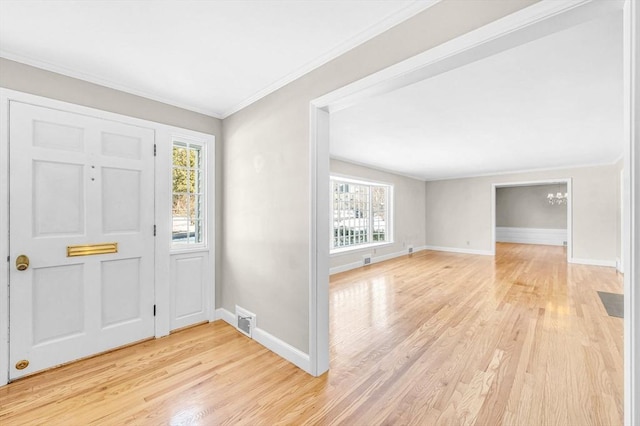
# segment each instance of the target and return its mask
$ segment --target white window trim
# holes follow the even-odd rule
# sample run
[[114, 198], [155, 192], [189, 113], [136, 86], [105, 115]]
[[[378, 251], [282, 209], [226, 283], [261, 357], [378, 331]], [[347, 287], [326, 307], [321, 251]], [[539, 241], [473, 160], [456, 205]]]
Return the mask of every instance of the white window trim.
[[[386, 231], [388, 235], [388, 239], [382, 242], [368, 243], [336, 248], [332, 248], [334, 231], [333, 224], [329, 225], [330, 239], [330, 256], [334, 256], [357, 251], [386, 246], [394, 244], [394, 212], [395, 208], [394, 199], [394, 183], [372, 180], [344, 175], [337, 173], [330, 173], [330, 181], [337, 180], [341, 182], [357, 184], [357, 185], [378, 186], [386, 186], [388, 190], [387, 196], [389, 207], [387, 211], [388, 219], [388, 225]], [[333, 199], [330, 198], [329, 207], [330, 213], [329, 217], [333, 218]]]

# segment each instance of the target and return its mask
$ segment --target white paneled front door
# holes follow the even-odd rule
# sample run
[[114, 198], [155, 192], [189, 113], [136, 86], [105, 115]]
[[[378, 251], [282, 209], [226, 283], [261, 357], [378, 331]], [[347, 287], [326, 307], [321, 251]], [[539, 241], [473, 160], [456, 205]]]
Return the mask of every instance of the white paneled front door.
[[154, 130], [103, 119], [12, 101], [9, 106], [10, 120], [9, 150], [10, 156], [10, 372], [11, 379], [146, 338], [154, 336]]

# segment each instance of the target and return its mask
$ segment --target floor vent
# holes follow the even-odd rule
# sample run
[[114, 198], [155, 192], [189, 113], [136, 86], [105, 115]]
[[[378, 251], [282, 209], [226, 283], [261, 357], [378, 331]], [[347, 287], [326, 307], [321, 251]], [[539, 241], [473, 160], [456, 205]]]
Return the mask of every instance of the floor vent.
[[363, 256], [363, 264], [366, 265], [370, 265], [372, 260], [372, 255], [370, 254], [368, 254]]
[[251, 338], [252, 338], [252, 332], [255, 327], [255, 315], [247, 310], [236, 305], [235, 309], [236, 313], [237, 322], [236, 327], [239, 331]]
[[621, 318], [624, 318], [624, 298], [623, 294], [619, 294], [599, 291], [597, 291], [603, 305], [609, 316]]
[[408, 248], [408, 253], [411, 254], [413, 253], [414, 249], [412, 245], [409, 245]]

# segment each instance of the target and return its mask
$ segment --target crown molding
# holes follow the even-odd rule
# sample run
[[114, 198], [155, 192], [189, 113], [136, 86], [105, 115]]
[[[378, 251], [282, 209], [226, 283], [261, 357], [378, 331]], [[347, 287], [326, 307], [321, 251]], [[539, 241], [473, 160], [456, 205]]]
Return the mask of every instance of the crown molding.
[[617, 160], [612, 162], [610, 161], [602, 162], [586, 163], [582, 164], [552, 167], [545, 167], [529, 169], [505, 171], [481, 173], [479, 174], [455, 175], [450, 177], [436, 178], [423, 178], [422, 180], [429, 182], [463, 179], [488, 177], [518, 174], [542, 172], [552, 172], [557, 171], [578, 169], [582, 168], [603, 167], [609, 167], [617, 164]]
[[519, 174], [525, 173], [548, 172], [563, 170], [568, 170], [584, 168], [613, 166], [617, 165], [621, 158], [611, 161], [589, 163], [552, 167], [546, 167], [518, 170], [500, 171], [472, 174], [453, 175], [444, 177], [432, 178], [421, 176], [408, 174], [403, 172], [373, 165], [334, 155], [330, 155], [330, 159], [377, 171], [415, 180], [426, 182], [432, 182], [452, 180], [488, 177], [497, 176]]
[[[425, 182], [427, 180], [423, 177], [391, 169], [369, 164], [363, 162], [355, 161], [351, 159], [339, 156], [331, 155], [330, 153], [330, 160], [335, 160], [357, 166], [380, 172], [402, 177]], [[330, 174], [334, 175], [333, 173]]]

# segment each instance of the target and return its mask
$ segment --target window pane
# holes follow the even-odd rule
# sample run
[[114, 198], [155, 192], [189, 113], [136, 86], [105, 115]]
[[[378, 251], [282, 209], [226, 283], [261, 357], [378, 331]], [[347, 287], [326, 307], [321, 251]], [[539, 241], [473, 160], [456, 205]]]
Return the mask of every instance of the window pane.
[[182, 166], [186, 167], [187, 165], [187, 148], [179, 145], [178, 144], [174, 144], [173, 151], [173, 165], [176, 166]]
[[174, 243], [183, 243], [187, 242], [187, 231], [188, 227], [187, 224], [187, 220], [176, 217], [173, 218], [172, 235], [172, 239]]
[[203, 181], [203, 177], [204, 175], [202, 171], [198, 170], [194, 172], [194, 189], [193, 193], [195, 193], [202, 194], [204, 185]]
[[187, 172], [188, 190], [189, 193], [199, 193], [201, 188], [201, 172], [199, 171], [191, 170]]
[[195, 195], [188, 195], [189, 205], [189, 210], [188, 214], [189, 220], [200, 219], [202, 218], [202, 208], [201, 204], [202, 197]]
[[195, 221], [190, 221], [188, 225], [188, 239], [190, 243], [202, 243], [202, 222], [198, 220]]
[[173, 171], [173, 180], [172, 191], [175, 193], [182, 193], [187, 192], [188, 188], [188, 172], [186, 169], [174, 168]]
[[195, 168], [200, 169], [201, 167], [201, 150], [198, 148], [194, 148], [192, 147], [189, 151], [189, 167], [191, 168]]
[[188, 202], [189, 200], [187, 195], [181, 194], [179, 195], [173, 195], [173, 215], [174, 219], [181, 219], [186, 220], [187, 216], [188, 206]]

